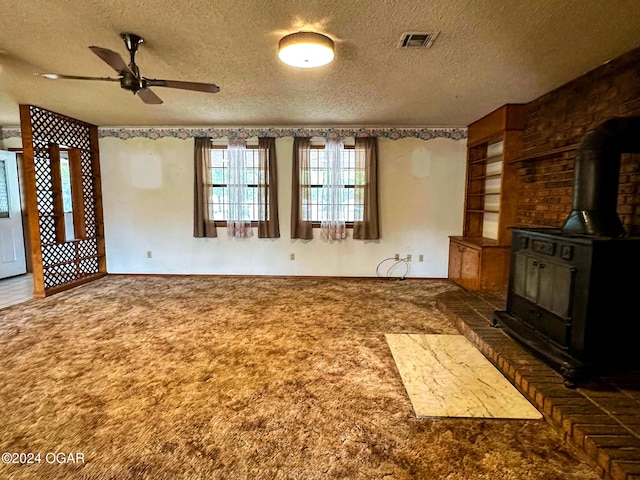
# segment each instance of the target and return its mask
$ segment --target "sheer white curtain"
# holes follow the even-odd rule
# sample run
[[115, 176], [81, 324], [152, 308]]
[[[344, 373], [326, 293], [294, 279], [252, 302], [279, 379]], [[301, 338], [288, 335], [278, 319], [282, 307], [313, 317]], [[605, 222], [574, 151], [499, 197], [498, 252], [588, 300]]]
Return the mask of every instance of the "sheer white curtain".
[[247, 193], [246, 144], [245, 140], [239, 139], [230, 139], [228, 146], [228, 186], [229, 198], [227, 222], [228, 237], [239, 238], [251, 237], [253, 234], [251, 227], [250, 209], [247, 200]]
[[324, 212], [321, 223], [321, 237], [327, 240], [341, 240], [347, 237], [344, 214], [343, 199], [345, 191], [342, 168], [344, 144], [341, 138], [328, 138], [325, 147], [324, 183], [322, 190], [322, 204]]

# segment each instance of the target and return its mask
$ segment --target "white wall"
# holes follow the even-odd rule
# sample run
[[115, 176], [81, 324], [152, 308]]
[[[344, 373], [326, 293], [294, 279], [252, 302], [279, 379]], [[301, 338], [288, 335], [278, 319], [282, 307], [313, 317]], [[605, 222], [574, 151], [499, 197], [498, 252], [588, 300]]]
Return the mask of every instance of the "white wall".
[[4, 139], [0, 139], [0, 149], [19, 148], [23, 147], [22, 146], [22, 141], [20, 137], [11, 137]]
[[[126, 139], [102, 138], [100, 144], [107, 264], [109, 273], [173, 273], [332, 276], [375, 276], [377, 264], [398, 252], [402, 257], [412, 253], [410, 277], [447, 277], [448, 236], [461, 234], [463, 209], [466, 142], [441, 138], [427, 141], [410, 138], [395, 140], [379, 138], [379, 183], [381, 239], [377, 241], [346, 240], [332, 243], [321, 240], [319, 229], [314, 229], [314, 240], [290, 240], [291, 161], [293, 138], [277, 138], [279, 206], [281, 239], [259, 239], [254, 228], [254, 237], [246, 239], [229, 239], [224, 228], [218, 228], [218, 239], [193, 238], [193, 139], [166, 138], [154, 140], [139, 138]], [[418, 262], [419, 254], [424, 255], [424, 262]], [[295, 261], [290, 260], [290, 253], [295, 253]], [[147, 258], [147, 251], [152, 251], [152, 258]]]

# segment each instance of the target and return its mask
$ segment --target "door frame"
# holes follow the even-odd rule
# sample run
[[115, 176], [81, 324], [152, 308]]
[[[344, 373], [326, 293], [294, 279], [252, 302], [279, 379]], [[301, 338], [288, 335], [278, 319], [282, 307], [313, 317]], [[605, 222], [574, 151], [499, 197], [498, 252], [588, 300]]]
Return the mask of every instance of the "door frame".
[[3, 151], [13, 153], [15, 154], [16, 169], [17, 177], [18, 198], [20, 209], [20, 218], [22, 229], [22, 243], [25, 255], [25, 272], [17, 275], [16, 276], [32, 273], [32, 260], [29, 246], [30, 244], [30, 233], [27, 218], [27, 206], [24, 185], [24, 178], [23, 174], [24, 170], [22, 151], [22, 148], [2, 148]]

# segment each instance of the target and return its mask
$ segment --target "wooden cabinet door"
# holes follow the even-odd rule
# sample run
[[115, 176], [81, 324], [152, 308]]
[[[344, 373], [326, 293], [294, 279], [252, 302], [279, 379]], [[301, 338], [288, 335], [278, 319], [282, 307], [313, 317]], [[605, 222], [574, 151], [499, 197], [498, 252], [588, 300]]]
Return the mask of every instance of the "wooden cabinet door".
[[464, 288], [470, 290], [479, 290], [480, 274], [480, 257], [481, 251], [478, 249], [471, 248], [467, 246], [462, 246], [461, 259], [461, 267], [460, 280], [459, 284]]
[[450, 240], [449, 254], [448, 273], [448, 278], [456, 283], [460, 283], [462, 262], [461, 255], [461, 245], [453, 240]]

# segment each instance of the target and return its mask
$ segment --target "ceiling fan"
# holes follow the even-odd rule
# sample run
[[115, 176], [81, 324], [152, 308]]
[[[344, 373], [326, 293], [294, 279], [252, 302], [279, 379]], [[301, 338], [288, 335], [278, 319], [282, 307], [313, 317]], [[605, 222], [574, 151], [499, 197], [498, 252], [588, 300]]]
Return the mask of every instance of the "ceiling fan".
[[165, 87], [212, 93], [218, 93], [220, 88], [214, 84], [156, 79], [152, 79], [141, 76], [139, 69], [135, 61], [135, 55], [139, 46], [143, 42], [143, 38], [133, 33], [124, 33], [120, 35], [123, 40], [130, 55], [130, 62], [128, 66], [119, 54], [111, 50], [95, 46], [90, 46], [90, 50], [110, 66], [119, 74], [119, 78], [105, 77], [92, 77], [56, 74], [51, 73], [35, 74], [50, 79], [92, 80], [103, 81], [119, 81], [122, 88], [138, 95], [145, 104], [160, 104], [164, 102], [148, 87]]

